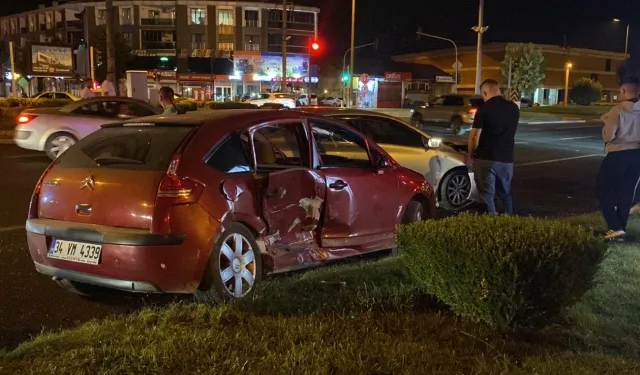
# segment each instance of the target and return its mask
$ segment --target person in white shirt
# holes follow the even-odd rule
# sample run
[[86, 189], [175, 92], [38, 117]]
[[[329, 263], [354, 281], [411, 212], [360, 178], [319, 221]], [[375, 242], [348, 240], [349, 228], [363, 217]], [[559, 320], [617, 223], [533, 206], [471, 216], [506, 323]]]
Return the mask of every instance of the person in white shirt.
[[114, 74], [112, 73], [108, 73], [107, 76], [106, 80], [102, 83], [102, 96], [116, 96], [116, 89], [114, 83]]
[[81, 91], [80, 95], [81, 99], [86, 99], [95, 97], [95, 94], [92, 89], [93, 84], [93, 80], [90, 78], [86, 78], [85, 81], [85, 86]]

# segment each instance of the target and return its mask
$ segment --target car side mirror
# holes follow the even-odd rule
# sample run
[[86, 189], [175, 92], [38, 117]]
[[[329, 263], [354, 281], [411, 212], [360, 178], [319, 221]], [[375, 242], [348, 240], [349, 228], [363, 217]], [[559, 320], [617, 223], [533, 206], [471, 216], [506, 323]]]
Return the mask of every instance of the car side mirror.
[[442, 143], [442, 140], [443, 139], [431, 137], [433, 138], [425, 138], [427, 137], [423, 138], [423, 139], [425, 146], [426, 149], [435, 148], [439, 148]]

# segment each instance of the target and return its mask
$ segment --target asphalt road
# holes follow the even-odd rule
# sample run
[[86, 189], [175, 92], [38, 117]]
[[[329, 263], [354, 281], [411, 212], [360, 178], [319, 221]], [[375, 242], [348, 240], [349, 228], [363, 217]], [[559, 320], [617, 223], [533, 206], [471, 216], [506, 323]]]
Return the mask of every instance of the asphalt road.
[[[44, 329], [53, 330], [73, 326], [78, 323], [111, 315], [131, 312], [149, 304], [164, 304], [176, 298], [171, 296], [145, 296], [116, 293], [98, 301], [85, 299], [69, 294], [61, 289], [47, 277], [36, 273], [29, 256], [23, 228], [31, 192], [40, 175], [49, 162], [42, 154], [22, 150], [12, 145], [0, 144], [0, 194], [3, 198], [0, 207], [0, 347], [12, 347]], [[600, 125], [596, 123], [574, 123], [550, 125], [521, 125], [517, 135], [515, 176], [513, 186], [516, 209], [520, 214], [553, 215], [564, 215], [570, 213], [591, 212], [597, 209], [597, 202], [595, 198], [595, 177], [603, 156], [603, 148], [600, 139]], [[436, 136], [447, 135], [443, 128], [427, 127], [427, 131]]]

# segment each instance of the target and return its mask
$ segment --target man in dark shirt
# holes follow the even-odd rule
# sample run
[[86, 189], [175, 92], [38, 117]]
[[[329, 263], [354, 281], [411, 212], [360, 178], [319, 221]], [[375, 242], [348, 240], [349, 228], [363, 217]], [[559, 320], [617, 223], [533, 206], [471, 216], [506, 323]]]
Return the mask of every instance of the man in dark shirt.
[[503, 98], [497, 81], [488, 78], [482, 84], [480, 89], [485, 103], [477, 110], [469, 139], [468, 150], [470, 159], [473, 163], [473, 169], [477, 186], [487, 207], [487, 212], [491, 214], [496, 213], [496, 209], [494, 199], [497, 194], [503, 201], [505, 214], [513, 215], [513, 207], [510, 184], [513, 176], [514, 151], [515, 135], [519, 119], [519, 109], [517, 105]]

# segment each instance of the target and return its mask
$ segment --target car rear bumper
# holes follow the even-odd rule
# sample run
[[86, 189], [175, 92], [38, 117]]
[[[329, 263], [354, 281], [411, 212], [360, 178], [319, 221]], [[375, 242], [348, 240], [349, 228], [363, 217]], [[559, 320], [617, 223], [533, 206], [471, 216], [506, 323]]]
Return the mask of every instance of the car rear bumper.
[[[183, 234], [167, 235], [151, 234], [148, 230], [113, 227], [44, 219], [29, 219], [26, 225], [28, 243], [30, 254], [39, 272], [54, 277], [121, 290], [149, 293], [163, 292], [168, 293], [191, 293], [196, 290], [202, 278], [203, 268], [209, 254], [201, 245], [192, 241]], [[48, 251], [54, 239], [102, 245], [99, 263], [94, 265], [52, 258], [48, 257]]]
[[43, 148], [40, 147], [40, 143], [38, 138], [37, 140], [32, 133], [29, 138], [25, 139], [21, 139], [17, 136], [14, 133], [14, 137], [13, 140], [16, 145], [21, 148], [30, 150], [43, 151]]

